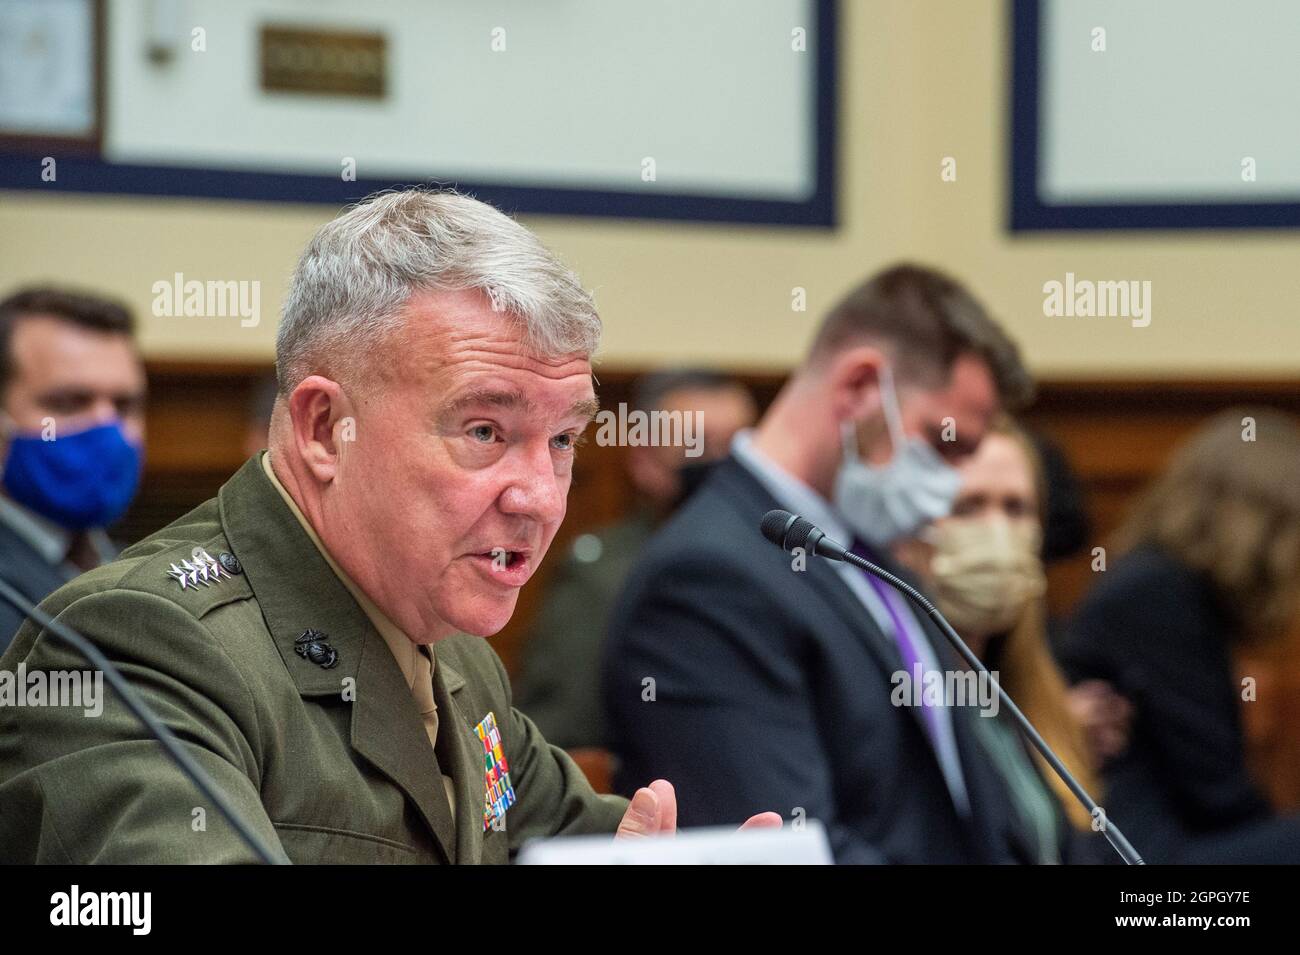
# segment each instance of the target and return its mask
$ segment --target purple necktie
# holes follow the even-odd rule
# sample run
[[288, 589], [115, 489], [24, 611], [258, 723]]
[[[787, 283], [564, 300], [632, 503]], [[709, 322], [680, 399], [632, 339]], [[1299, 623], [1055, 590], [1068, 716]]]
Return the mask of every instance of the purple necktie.
[[[856, 568], [863, 574], [886, 608], [892, 624], [896, 641], [909, 678], [914, 680], [918, 669], [924, 675], [926, 668], [917, 648], [914, 637], [906, 621], [909, 617], [900, 606], [904, 598], [891, 587], [869, 572], [861, 568]], [[920, 694], [923, 717], [928, 728], [932, 744], [938, 750], [940, 734], [939, 715], [934, 708], [925, 702], [924, 685]], [[851, 553], [879, 565], [879, 558], [867, 545], [856, 539], [852, 542]]]

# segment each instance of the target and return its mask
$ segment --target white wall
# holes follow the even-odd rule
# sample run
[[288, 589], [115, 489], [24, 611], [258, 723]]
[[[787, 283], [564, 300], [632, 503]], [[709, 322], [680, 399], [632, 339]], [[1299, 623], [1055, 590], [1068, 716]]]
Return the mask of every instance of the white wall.
[[[1064, 203], [1103, 199], [1134, 201], [1295, 201], [1300, 195], [1300, 4], [1293, 0], [1141, 0], [1050, 0], [1040, 26], [1046, 83], [1040, 112], [1044, 134], [1043, 193], [1051, 202]], [[1243, 158], [1254, 158], [1256, 179], [1243, 181]], [[1096, 29], [1104, 30], [1105, 51], [1096, 49]]]
[[[159, 66], [145, 56], [150, 6], [145, 0], [110, 0], [107, 158], [121, 162], [340, 174], [343, 157], [355, 158], [358, 178], [453, 178], [476, 182], [805, 199], [812, 189], [814, 53], [791, 50], [791, 29], [813, 27], [810, 0], [504, 0], [317, 0], [164, 0], [185, 10], [165, 14], [177, 48], [172, 62]], [[379, 32], [388, 38], [388, 93], [383, 100], [260, 91], [259, 30], [267, 24]], [[644, 157], [655, 159], [656, 182], [646, 183], [641, 175]], [[204, 28], [205, 53], [191, 50], [191, 30]], [[492, 48], [496, 28], [504, 30], [504, 51]]]

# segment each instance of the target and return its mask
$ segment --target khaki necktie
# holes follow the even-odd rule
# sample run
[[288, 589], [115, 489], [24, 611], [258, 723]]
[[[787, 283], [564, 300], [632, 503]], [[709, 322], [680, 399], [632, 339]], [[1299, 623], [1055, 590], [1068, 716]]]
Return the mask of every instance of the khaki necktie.
[[[430, 650], [425, 646], [418, 646], [414, 655], [412, 694], [432, 747], [437, 751], [439, 721], [432, 683], [433, 662]], [[451, 766], [443, 765], [440, 759], [440, 769], [442, 773], [442, 783], [454, 819], [456, 808], [454, 782], [447, 773]], [[442, 753], [448, 753], [448, 748], [444, 747]]]
[[413, 681], [411, 689], [416, 704], [431, 744], [436, 748], [439, 724], [437, 709], [432, 686], [432, 662], [427, 649], [423, 647], [418, 647], [414, 656]]

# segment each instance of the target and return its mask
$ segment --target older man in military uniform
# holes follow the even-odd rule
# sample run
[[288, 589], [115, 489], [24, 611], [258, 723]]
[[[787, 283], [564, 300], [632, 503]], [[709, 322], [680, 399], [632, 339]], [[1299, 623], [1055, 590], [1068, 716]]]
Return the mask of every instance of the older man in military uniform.
[[[490, 207], [455, 194], [409, 191], [381, 195], [327, 224], [312, 240], [295, 273], [277, 338], [279, 389], [267, 453], [250, 459], [211, 501], [50, 596], [42, 609], [95, 641], [173, 731], [266, 843], [295, 862], [505, 862], [527, 838], [582, 833], [652, 834], [676, 828], [673, 788], [659, 779], [627, 801], [594, 793], [574, 764], [513, 707], [507, 677], [485, 638], [509, 621], [520, 588], [541, 561], [565, 513], [575, 441], [595, 412], [590, 362], [601, 328], [589, 295], [531, 233]], [[0, 862], [235, 862], [257, 858], [113, 694], [97, 718], [69, 706], [0, 707]], [[83, 670], [85, 662], [29, 621], [0, 662], [0, 670]], [[780, 825], [770, 812], [745, 825]]]

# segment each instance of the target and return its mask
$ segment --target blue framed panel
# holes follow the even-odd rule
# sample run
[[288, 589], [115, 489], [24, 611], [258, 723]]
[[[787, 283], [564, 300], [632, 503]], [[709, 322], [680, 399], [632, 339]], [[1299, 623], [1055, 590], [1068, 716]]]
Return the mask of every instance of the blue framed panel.
[[59, 157], [57, 183], [45, 183], [40, 178], [40, 158], [32, 154], [0, 153], [0, 189], [225, 199], [265, 202], [318, 203], [342, 206], [382, 189], [422, 183], [456, 187], [511, 213], [696, 221], [833, 228], [836, 224], [836, 167], [838, 0], [814, 0], [816, 39], [812, 109], [808, 112], [813, 134], [814, 188], [808, 199], [800, 201], [700, 195], [514, 186], [499, 182], [478, 182], [441, 178], [401, 180], [371, 179], [343, 182], [338, 176], [274, 173], [205, 168], [111, 163], [99, 158]]
[[1040, 186], [1043, 155], [1041, 103], [1044, 55], [1041, 30], [1046, 0], [1012, 0], [1011, 139], [1009, 180], [1009, 228], [1014, 231], [1188, 229], [1271, 229], [1300, 227], [1300, 202], [1176, 202], [1148, 203], [1102, 202], [1079, 204], [1055, 204], [1044, 200]]

